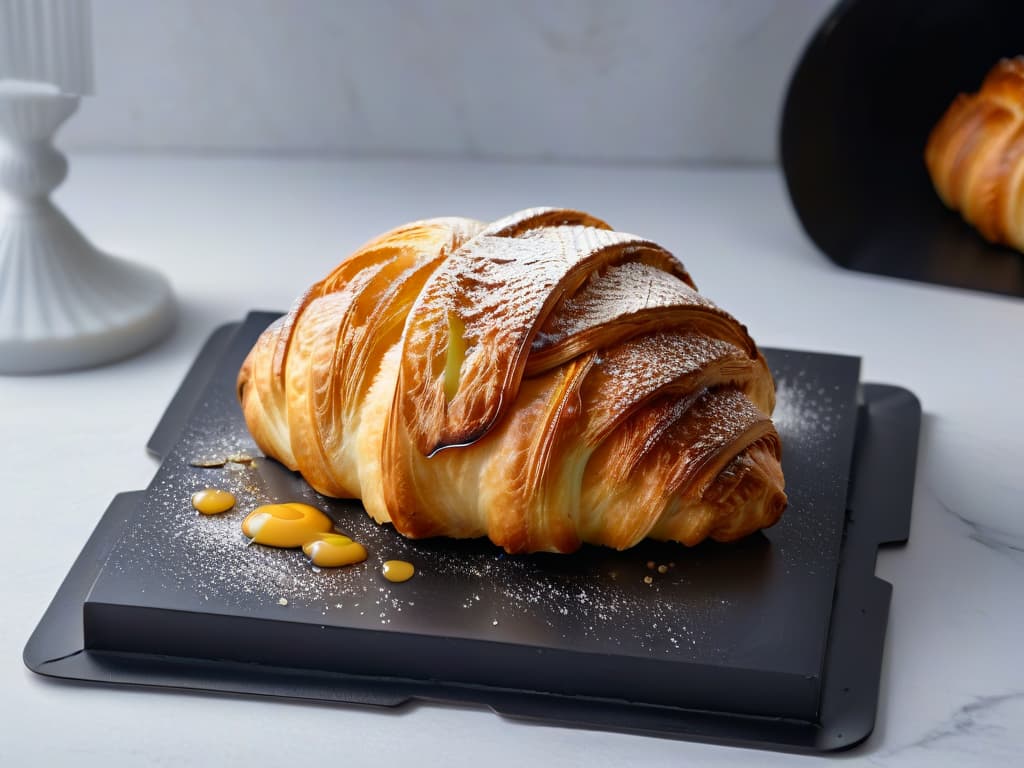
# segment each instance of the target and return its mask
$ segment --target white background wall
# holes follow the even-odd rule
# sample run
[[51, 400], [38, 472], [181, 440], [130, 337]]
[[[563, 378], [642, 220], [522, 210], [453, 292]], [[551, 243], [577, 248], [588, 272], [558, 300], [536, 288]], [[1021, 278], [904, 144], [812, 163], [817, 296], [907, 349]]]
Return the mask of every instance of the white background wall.
[[773, 161], [778, 117], [787, 80], [807, 40], [831, 7], [831, 0], [311, 0], [93, 0], [97, 92], [60, 136], [64, 146], [389, 154], [458, 154], [494, 157], [666, 161]]

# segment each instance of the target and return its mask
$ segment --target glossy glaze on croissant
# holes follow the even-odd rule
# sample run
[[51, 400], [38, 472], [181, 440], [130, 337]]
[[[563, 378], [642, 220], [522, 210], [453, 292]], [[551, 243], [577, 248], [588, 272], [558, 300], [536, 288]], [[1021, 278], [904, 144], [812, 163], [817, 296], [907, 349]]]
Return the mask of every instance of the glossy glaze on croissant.
[[510, 552], [573, 551], [585, 542], [625, 549], [648, 537], [693, 545], [706, 538], [730, 541], [777, 522], [785, 506], [779, 439], [771, 420], [775, 387], [764, 359], [742, 325], [698, 293], [681, 263], [658, 244], [613, 230], [585, 212], [532, 208], [488, 225], [465, 219], [435, 219], [402, 226], [365, 245], [301, 297], [290, 312], [262, 334], [240, 370], [238, 386], [245, 419], [261, 450], [304, 476], [314, 489], [329, 496], [360, 498], [370, 516], [410, 537], [487, 537]]
[[1024, 252], [1024, 56], [1000, 61], [987, 75], [978, 93], [958, 96], [930, 134], [925, 151], [925, 161], [936, 191], [949, 208], [956, 210], [989, 241], [1005, 244]]

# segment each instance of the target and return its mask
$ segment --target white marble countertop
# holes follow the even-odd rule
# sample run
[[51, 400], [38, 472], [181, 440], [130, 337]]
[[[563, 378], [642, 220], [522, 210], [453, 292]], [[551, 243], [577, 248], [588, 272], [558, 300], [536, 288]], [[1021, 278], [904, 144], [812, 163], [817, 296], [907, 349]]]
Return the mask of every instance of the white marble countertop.
[[0, 765], [311, 765], [330, 757], [352, 765], [712, 765], [716, 766], [809, 764], [817, 758], [591, 731], [530, 725], [469, 708], [422, 704], [389, 711], [57, 683], [35, 676], [21, 665], [22, 647], [99, 517], [117, 491], [144, 488], [156, 468], [142, 447], [204, 338], [216, 325], [242, 317], [250, 308], [282, 308], [340, 257], [380, 231], [407, 220], [448, 213], [490, 219], [531, 204], [577, 206], [664, 244], [682, 258], [704, 292], [745, 321], [760, 344], [861, 355], [864, 379], [904, 385], [919, 395], [926, 413], [910, 544], [880, 554], [876, 573], [894, 584], [877, 726], [868, 742], [838, 759], [877, 767], [1024, 765], [1024, 509], [1018, 459], [1024, 426], [1023, 301], [909, 283], [843, 271], [815, 251], [798, 226], [776, 170], [672, 170], [198, 156], [78, 155], [57, 200], [101, 247], [158, 266], [174, 281], [182, 313], [175, 336], [144, 355], [111, 367], [42, 378], [0, 378], [0, 449], [9, 551], [1, 589], [7, 616], [0, 627]]

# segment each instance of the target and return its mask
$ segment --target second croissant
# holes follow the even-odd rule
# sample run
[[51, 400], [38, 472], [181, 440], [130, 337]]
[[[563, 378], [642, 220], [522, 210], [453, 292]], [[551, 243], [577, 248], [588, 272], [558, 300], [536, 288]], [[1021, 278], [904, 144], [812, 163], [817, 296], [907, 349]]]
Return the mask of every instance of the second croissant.
[[698, 293], [686, 269], [672, 254], [649, 240], [611, 230], [603, 221], [579, 211], [537, 207], [489, 224], [462, 218], [431, 219], [402, 226], [365, 245], [309, 290], [259, 338], [240, 371], [237, 388], [248, 427], [263, 452], [302, 474], [314, 489], [329, 496], [361, 499], [369, 515], [408, 537], [486, 537], [509, 552], [570, 552], [587, 543], [626, 549], [648, 537], [693, 545], [707, 538], [730, 542], [776, 522], [786, 506], [779, 437], [771, 420], [775, 389], [767, 364], [743, 325]]
[[1000, 60], [986, 76], [979, 91], [974, 94], [959, 94], [929, 135], [925, 151], [925, 161], [935, 189], [947, 207], [956, 210], [990, 242], [1006, 244], [1024, 253], [1024, 56]]

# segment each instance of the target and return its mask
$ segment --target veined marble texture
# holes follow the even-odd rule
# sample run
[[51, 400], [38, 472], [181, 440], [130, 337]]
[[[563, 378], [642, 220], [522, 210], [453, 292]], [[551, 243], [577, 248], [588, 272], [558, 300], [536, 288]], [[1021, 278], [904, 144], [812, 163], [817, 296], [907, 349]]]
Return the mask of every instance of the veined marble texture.
[[96, 92], [63, 135], [69, 147], [210, 149], [484, 157], [664, 161], [772, 161], [776, 153], [777, 120], [788, 79], [804, 46], [833, 3], [829, 0], [456, 0], [218, 0], [94, 0]]
[[855, 763], [900, 768], [962, 768], [1024, 765], [1024, 667], [1019, 660], [1024, 641], [1024, 551], [976, 535], [975, 527], [945, 505], [930, 482], [938, 468], [934, 463], [935, 417], [926, 415], [922, 430], [921, 457], [911, 536], [908, 547], [881, 552], [876, 574], [894, 585], [876, 731], [866, 745], [855, 752]]

